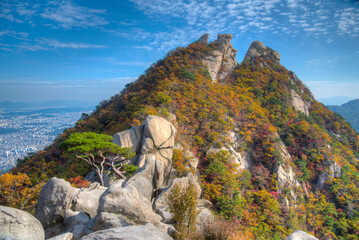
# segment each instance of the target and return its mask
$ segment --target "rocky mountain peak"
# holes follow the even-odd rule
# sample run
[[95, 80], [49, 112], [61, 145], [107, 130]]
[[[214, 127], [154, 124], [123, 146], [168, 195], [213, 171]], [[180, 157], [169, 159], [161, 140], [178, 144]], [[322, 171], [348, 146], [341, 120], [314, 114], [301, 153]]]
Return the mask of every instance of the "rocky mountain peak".
[[202, 43], [208, 45], [208, 41], [209, 35], [210, 34], [207, 33], [203, 34], [197, 42]]
[[[234, 35], [228, 34], [220, 34], [217, 36], [217, 40], [209, 44], [211, 51], [207, 55], [202, 58], [203, 63], [208, 69], [209, 73], [211, 77], [214, 82], [223, 81], [233, 70], [237, 65], [236, 56], [237, 50], [232, 47], [231, 40]], [[208, 44], [208, 34], [204, 34], [197, 42], [202, 42], [200, 43]]]
[[280, 54], [277, 52], [268, 47], [265, 47], [263, 43], [259, 41], [254, 41], [249, 48], [244, 59], [244, 61], [248, 60], [248, 61], [252, 62], [254, 58], [260, 56], [264, 56], [268, 57], [272, 59], [278, 64], [280, 63]]

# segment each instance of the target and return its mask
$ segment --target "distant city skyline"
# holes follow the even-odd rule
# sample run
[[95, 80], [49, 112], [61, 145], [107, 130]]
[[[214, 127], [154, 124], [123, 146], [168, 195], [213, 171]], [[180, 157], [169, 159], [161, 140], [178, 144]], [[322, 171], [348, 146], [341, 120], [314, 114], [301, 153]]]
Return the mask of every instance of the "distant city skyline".
[[135, 80], [153, 63], [165, 56], [167, 52], [179, 46], [185, 46], [196, 40], [204, 33], [210, 33], [210, 41], [215, 40], [218, 33], [229, 33], [234, 35], [232, 41], [234, 48], [238, 49], [237, 61], [241, 62], [252, 41], [258, 40], [280, 53], [282, 65], [291, 70], [310, 88], [316, 99], [330, 98], [340, 96], [353, 99], [359, 97], [359, 1], [341, 0], [245, 0], [151, 0], [96, 1], [92, 0], [53, 0], [49, 1], [31, 0], [27, 1], [13, 0], [1, 0], [0, 8], [0, 101], [44, 101], [64, 99], [97, 102], [108, 99], [113, 95], [120, 92], [126, 84]]

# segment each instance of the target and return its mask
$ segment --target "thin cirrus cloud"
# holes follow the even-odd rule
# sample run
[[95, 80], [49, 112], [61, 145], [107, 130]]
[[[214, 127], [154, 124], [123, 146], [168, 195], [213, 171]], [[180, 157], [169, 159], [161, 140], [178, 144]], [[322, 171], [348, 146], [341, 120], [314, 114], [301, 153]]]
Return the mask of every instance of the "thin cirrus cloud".
[[45, 46], [51, 47], [54, 48], [62, 48], [81, 49], [92, 49], [101, 48], [105, 48], [107, 47], [103, 45], [89, 44], [83, 43], [65, 42], [60, 42], [56, 40], [52, 39], [43, 38], [43, 39], [37, 41], [40, 43]]
[[340, 34], [347, 34], [352, 36], [353, 37], [357, 37], [359, 33], [359, 9], [350, 8], [346, 8], [345, 10], [339, 13], [335, 14], [335, 18], [339, 18], [338, 23], [338, 30]]
[[[234, 30], [241, 34], [251, 31], [258, 33], [269, 31], [272, 33], [284, 33], [290, 35], [299, 35], [303, 33], [314, 38], [322, 38], [327, 39], [332, 37], [333, 32], [352, 37], [357, 36], [359, 31], [359, 10], [352, 8], [338, 10], [333, 2], [325, 0], [310, 1], [304, 0], [218, 0], [209, 1], [195, 0], [188, 1], [180, 0], [176, 1], [160, 0], [130, 0], [138, 10], [142, 11], [151, 18], [158, 19], [178, 17], [185, 19], [186, 26], [181, 28], [188, 28], [183, 33], [184, 43], [179, 40], [175, 41], [172, 38], [177, 36], [178, 28], [169, 29], [165, 32], [151, 33], [150, 38], [147, 38], [150, 42], [148, 49], [168, 50], [176, 46], [185, 44], [192, 37], [194, 32], [211, 32], [230, 32]], [[166, 41], [158, 42], [157, 37], [166, 35], [170, 36], [170, 42]]]
[[51, 1], [51, 6], [47, 7], [44, 12], [39, 15], [45, 19], [49, 19], [54, 21], [64, 28], [81, 27], [85, 28], [90, 27], [99, 26], [108, 24], [108, 22], [102, 15], [106, 13], [106, 10], [100, 9], [93, 9], [81, 6], [77, 6], [71, 1], [62, 0], [60, 1]]
[[94, 9], [76, 5], [73, 1], [69, 0], [36, 1], [32, 4], [17, 0], [2, 0], [0, 3], [0, 18], [4, 18], [10, 21], [19, 23], [28, 22], [32, 25], [34, 17], [38, 17], [55, 22], [50, 26], [57, 27], [68, 29], [76, 27], [82, 28], [86, 28], [105, 25], [109, 23], [104, 16], [106, 14], [106, 10], [100, 9]]
[[3, 46], [3, 48], [8, 48], [6, 49], [11, 50], [15, 49], [20, 52], [29, 51], [35, 52], [36, 51], [49, 51], [59, 49], [98, 49], [107, 48], [107, 46], [101, 45], [83, 43], [71, 42], [61, 42], [57, 40], [53, 39], [43, 38], [38, 40], [32, 41], [28, 40], [17, 44], [7, 45], [8, 46]]

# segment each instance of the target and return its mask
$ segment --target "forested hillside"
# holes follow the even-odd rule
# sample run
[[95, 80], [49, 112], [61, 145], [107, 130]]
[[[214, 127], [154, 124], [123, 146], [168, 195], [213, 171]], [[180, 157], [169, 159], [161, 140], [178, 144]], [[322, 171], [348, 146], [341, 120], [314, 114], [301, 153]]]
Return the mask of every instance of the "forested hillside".
[[[85, 177], [90, 171], [89, 164], [76, 158], [74, 154], [59, 147], [73, 132], [93, 132], [111, 135], [143, 123], [148, 115], [156, 115], [167, 119], [177, 128], [176, 143], [183, 147], [174, 149], [172, 163], [180, 176], [192, 171], [184, 152], [189, 151], [200, 161], [197, 170], [202, 190], [202, 196], [213, 203], [212, 211], [234, 226], [235, 231], [257, 239], [283, 239], [293, 231], [299, 229], [310, 233], [321, 239], [359, 239], [359, 136], [342, 117], [334, 113], [317, 101], [308, 89], [295, 74], [281, 65], [278, 53], [259, 42], [252, 43], [243, 62], [238, 65], [235, 59], [236, 52], [230, 44], [231, 35], [223, 34], [215, 41], [209, 44], [206, 36], [184, 48], [177, 48], [153, 65], [133, 83], [129, 84], [120, 93], [100, 103], [92, 115], [83, 115], [76, 125], [58, 137], [50, 147], [24, 159], [12, 170], [11, 177], [21, 176], [25, 179], [20, 188], [31, 192], [34, 200], [24, 203], [25, 209], [31, 210], [36, 204], [35, 200], [38, 187], [53, 176], [69, 180], [76, 177]], [[9, 194], [2, 192], [2, 204], [20, 207], [20, 203], [12, 203]], [[14, 184], [14, 178], [5, 184]]]

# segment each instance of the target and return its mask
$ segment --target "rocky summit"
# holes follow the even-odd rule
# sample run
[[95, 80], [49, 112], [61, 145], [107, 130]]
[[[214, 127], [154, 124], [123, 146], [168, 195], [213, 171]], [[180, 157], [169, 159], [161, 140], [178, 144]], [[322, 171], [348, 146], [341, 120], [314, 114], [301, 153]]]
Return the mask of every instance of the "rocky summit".
[[[10, 193], [0, 198], [3, 205], [34, 211], [40, 225], [36, 231], [39, 238], [68, 239], [293, 239], [359, 239], [359, 136], [343, 118], [319, 103], [297, 75], [281, 65], [279, 53], [259, 41], [252, 42], [242, 62], [236, 62], [236, 51], [231, 44], [232, 34], [219, 34], [214, 42], [209, 42], [209, 34], [204, 34], [199, 40], [170, 52], [147, 70], [118, 94], [101, 103], [91, 115], [84, 115], [73, 128], [67, 130], [46, 149], [21, 161], [5, 178], [13, 189], [18, 189], [20, 203]], [[3, 225], [9, 230], [6, 236], [15, 238], [18, 226], [30, 236], [34, 231], [28, 228], [27, 221], [38, 221], [27, 214], [26, 221], [14, 220], [19, 213], [4, 213]], [[0, 182], [4, 190], [9, 186]]]

